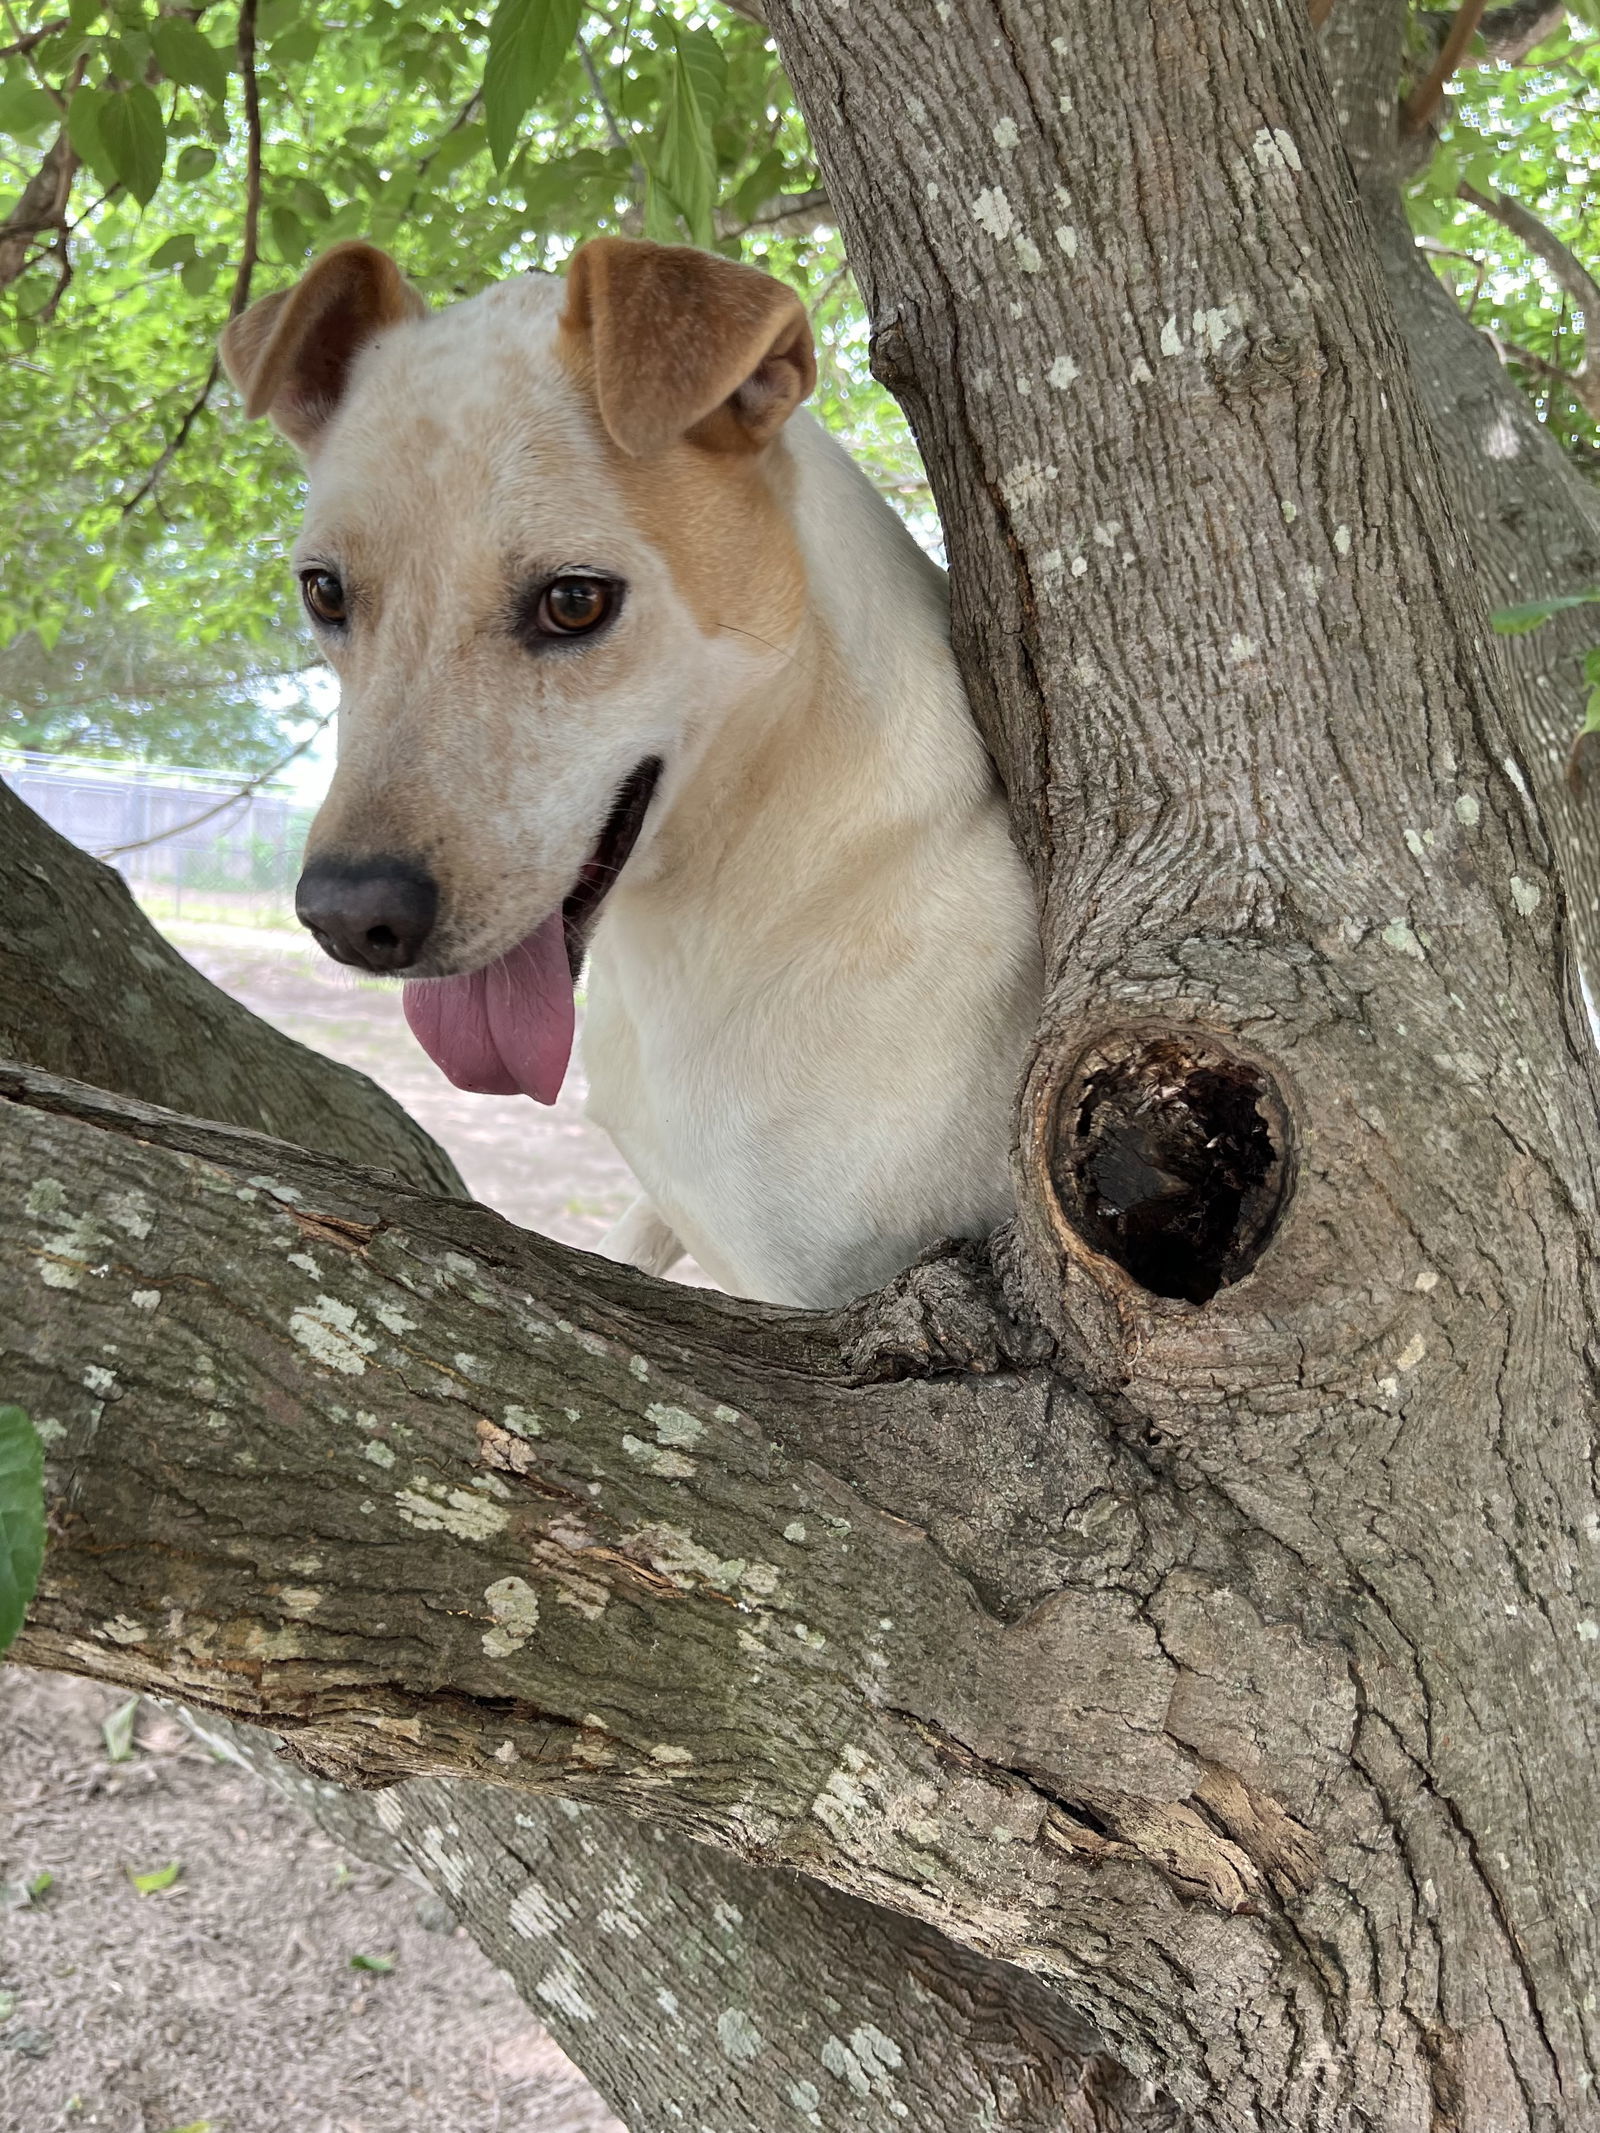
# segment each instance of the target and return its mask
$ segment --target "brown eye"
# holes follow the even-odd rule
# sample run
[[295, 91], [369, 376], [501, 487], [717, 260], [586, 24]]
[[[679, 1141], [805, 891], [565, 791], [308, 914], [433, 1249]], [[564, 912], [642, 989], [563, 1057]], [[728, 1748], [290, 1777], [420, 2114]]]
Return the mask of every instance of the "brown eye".
[[348, 619], [345, 592], [338, 575], [324, 569], [310, 569], [299, 574], [304, 605], [313, 619], [327, 626], [336, 627], [344, 625]]
[[577, 575], [566, 575], [555, 579], [544, 589], [538, 604], [535, 620], [537, 629], [547, 636], [576, 636], [593, 632], [609, 618], [615, 606], [617, 587], [613, 580]]

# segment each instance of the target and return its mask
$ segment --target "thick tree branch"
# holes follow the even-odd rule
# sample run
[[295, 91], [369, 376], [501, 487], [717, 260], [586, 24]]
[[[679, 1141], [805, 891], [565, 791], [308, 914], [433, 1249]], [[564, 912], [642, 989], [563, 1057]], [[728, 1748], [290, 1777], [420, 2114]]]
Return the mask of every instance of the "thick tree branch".
[[[1142, 1410], [1308, 1566], [1337, 1551], [1342, 1587], [1358, 1559], [1408, 1650], [1437, 1635], [1467, 1558], [1440, 1554], [1444, 1530], [1495, 1580], [1505, 1557], [1483, 1514], [1489, 1495], [1588, 1504], [1587, 1375], [1556, 1352], [1590, 1338], [1590, 1304], [1563, 1279], [1562, 1336], [1492, 1330], [1486, 1291], [1463, 1272], [1462, 1317], [1401, 1339], [1438, 1253], [1458, 1252], [1495, 1208], [1494, 1263], [1548, 1265], [1552, 1209], [1580, 1176], [1564, 1251], [1583, 1256], [1594, 1193], [1594, 1065], [1576, 1002], [1555, 980], [1568, 910], [1480, 651], [1488, 632], [1380, 285], [1302, 7], [1103, 16], [1007, 0], [951, 0], [935, 29], [892, 0], [858, 0], [847, 18], [791, 0], [768, 6], [873, 321], [875, 366], [911, 413], [951, 543], [954, 640], [1041, 887], [1049, 998], [1026, 1090], [1018, 1179], [1021, 1276], [1068, 1343], [1101, 1305], [1127, 1344], [1116, 1404]], [[1580, 2126], [1600, 2047], [1579, 1999], [1590, 1951], [1529, 1942], [1551, 1915], [1540, 1897], [1501, 1887], [1490, 1937], [1464, 1933], [1507, 1990], [1434, 2002], [1440, 2030], [1402, 2044], [1388, 2016], [1408, 1995], [1389, 1956], [1337, 1958], [1374, 2027], [1314, 2096], [1264, 2032], [1252, 2057], [1253, 2092], [1216, 2082], [1208, 2109], [1277, 2128], [1427, 2125], [1426, 2096], [1472, 2127]], [[1234, 1074], [1270, 1100], [1263, 1070], [1315, 1136], [1289, 1211], [1252, 1273], [1183, 1320], [1110, 1274], [1095, 1193], [1102, 1105], [1141, 1152], [1152, 1115], [1212, 1070], [1195, 1059], [1216, 1031], [1232, 1032]], [[1546, 1756], [1535, 1711], [1486, 1726], [1432, 1677], [1424, 1755], [1492, 1880], [1519, 1850], [1485, 1834], [1538, 1795], [1526, 1837], [1542, 1845], [1593, 1758], [1579, 1728]], [[1560, 1114], [1517, 1101], [1516, 1145], [1543, 1140], [1541, 1214], [1524, 1230], [1485, 1113], [1511, 1096], [1497, 1068], [1512, 1033], [1536, 1028]], [[1361, 1470], [1386, 1463], [1359, 1378], [1408, 1405], [1392, 1441], [1416, 1446], [1448, 1417], [1449, 1456], [1431, 1463], [1408, 1515], [1385, 1493], [1381, 1566], [1366, 1549]], [[1516, 1692], [1526, 1663], [1486, 1618], [1459, 1678]], [[1440, 1032], [1472, 1022], [1486, 1077], [1442, 1095]], [[1447, 1354], [1488, 1374], [1426, 1389], [1408, 1367]], [[1397, 1771], [1363, 1722], [1354, 1761], [1387, 1793]], [[1553, 1528], [1527, 1590], [1553, 1591], [1571, 1558]], [[1517, 977], [1519, 1006], [1486, 1012], [1487, 971]], [[1228, 1453], [1198, 1453], [1215, 1400], [1229, 1413]], [[1443, 1941], [1460, 1961], [1464, 1915], [1452, 1902]], [[1512, 1344], [1519, 1388], [1489, 1364]], [[1563, 1480], [1548, 1479], [1553, 1416]]]
[[[1386, 86], [1398, 73], [1406, 10], [1402, 0], [1347, 0], [1330, 29], [1327, 54], [1345, 144], [1355, 165], [1389, 293], [1405, 339], [1411, 373], [1436, 438], [1471, 567], [1492, 607], [1581, 590], [1600, 581], [1600, 490], [1585, 480], [1503, 367], [1497, 346], [1469, 322], [1415, 244], [1400, 195], [1405, 160]], [[1569, 893], [1567, 920], [1591, 997], [1600, 997], [1600, 853], [1591, 798], [1572, 791], [1568, 764], [1589, 693], [1583, 663], [1595, 637], [1590, 623], [1582, 611], [1559, 616], [1536, 633], [1495, 641], [1521, 754], [1556, 845]]]
[[1521, 63], [1537, 45], [1556, 32], [1567, 15], [1566, 0], [1512, 0], [1512, 4], [1488, 10], [1481, 18], [1479, 28], [1486, 62], [1513, 66]]
[[1458, 188], [1458, 196], [1505, 227], [1547, 266], [1557, 283], [1580, 309], [1585, 323], [1584, 359], [1574, 369], [1560, 373], [1588, 411], [1600, 422], [1600, 368], [1592, 360], [1593, 349], [1600, 336], [1600, 283], [1564, 241], [1522, 203], [1498, 191], [1486, 194], [1464, 182]]
[[62, 17], [49, 20], [18, 36], [12, 42], [0, 46], [0, 60], [30, 53], [42, 42], [61, 31], [71, 27], [70, 18]]
[[269, 1735], [207, 1718], [203, 1737], [240, 1755], [348, 1849], [414, 1875], [440, 1891], [634, 2133], [674, 2133], [685, 2124], [780, 2129], [797, 2113], [831, 2133], [912, 2125], [941, 2133], [988, 2126], [1000, 2133], [1183, 2133], [1174, 2106], [1117, 2069], [1059, 1999], [1022, 1971], [980, 1959], [910, 1922], [792, 1875], [754, 1870], [704, 1844], [689, 1844], [602, 1808], [447, 1780], [411, 1780], [373, 1798], [312, 1781], [271, 1750]]
[[[5, 1241], [7, 1387], [45, 1421], [55, 1491], [47, 1574], [18, 1653], [32, 1663], [75, 1668], [275, 1726], [315, 1770], [368, 1784], [446, 1772], [612, 1804], [907, 1910], [972, 1946], [1078, 1982], [1108, 1873], [1148, 1939], [1194, 1978], [1166, 2048], [1193, 2022], [1215, 2031], [1218, 1961], [1316, 1878], [1316, 1845], [1275, 1800], [1167, 1735], [1163, 1721], [1178, 1675], [1137, 1603], [1113, 1592], [1061, 1593], [1008, 1627], [925, 1535], [804, 1455], [840, 1434], [917, 1437], [940, 1464], [918, 1387], [851, 1393], [822, 1367], [836, 1340], [828, 1324], [683, 1294], [520, 1235], [482, 1211], [431, 1201], [279, 1146], [10, 1068], [1, 1148], [9, 1197], [31, 1211]], [[87, 1309], [104, 1364], [70, 1360]]]
[[10, 286], [23, 272], [36, 239], [45, 233], [66, 231], [72, 182], [79, 165], [64, 126], [50, 145], [14, 207], [0, 225], [0, 290]]
[[0, 782], [0, 900], [6, 912], [5, 950], [0, 956], [0, 1055], [176, 1108], [220, 1119], [393, 1171], [427, 1191], [465, 1194], [454, 1164], [396, 1104], [363, 1075], [335, 1064], [243, 1012], [172, 949], [143, 917], [121, 877], [56, 834]]

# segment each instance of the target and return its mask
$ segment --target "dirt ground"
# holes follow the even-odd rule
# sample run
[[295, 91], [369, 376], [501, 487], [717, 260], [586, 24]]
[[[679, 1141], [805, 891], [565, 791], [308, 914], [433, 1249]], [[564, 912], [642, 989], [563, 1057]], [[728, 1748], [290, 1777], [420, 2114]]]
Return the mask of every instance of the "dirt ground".
[[[621, 2133], [603, 2105], [434, 1898], [341, 1854], [245, 1771], [214, 1760], [154, 1705], [141, 1706], [130, 1760], [108, 1761], [100, 1726], [124, 1698], [92, 1683], [0, 1666], [0, 2133], [95, 2127], [110, 2133]], [[288, 1033], [373, 1075], [451, 1152], [474, 1194], [518, 1223], [591, 1248], [632, 1197], [627, 1171], [602, 1134], [581, 1118], [583, 1087], [576, 1065], [558, 1106], [464, 1095], [446, 1082], [408, 1035], [396, 989], [361, 984], [290, 933], [172, 925], [171, 938], [215, 981]], [[171, 1886], [141, 1895], [131, 1879], [176, 1864]]]
[[518, 1224], [591, 1249], [634, 1195], [628, 1171], [603, 1133], [581, 1117], [587, 1089], [576, 1053], [559, 1101], [549, 1109], [522, 1097], [494, 1098], [455, 1090], [412, 1038], [403, 1018], [399, 987], [361, 979], [325, 958], [304, 933], [173, 923], [164, 928], [172, 942], [215, 983], [291, 1036], [369, 1074], [385, 1088], [450, 1152], [474, 1196]]

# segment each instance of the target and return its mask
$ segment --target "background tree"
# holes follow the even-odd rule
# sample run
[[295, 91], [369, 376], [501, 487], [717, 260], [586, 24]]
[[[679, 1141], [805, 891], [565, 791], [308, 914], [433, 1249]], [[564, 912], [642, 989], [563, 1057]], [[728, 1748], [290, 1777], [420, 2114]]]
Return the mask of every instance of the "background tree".
[[[316, 1769], [380, 1779], [418, 1768], [495, 1779], [521, 1819], [547, 1785], [873, 1900], [876, 1934], [836, 1895], [773, 1896], [726, 2005], [702, 1981], [682, 2072], [666, 2010], [629, 1997], [628, 1917], [656, 1964], [707, 1950], [619, 1885], [584, 1912], [593, 1863], [554, 1883], [542, 1823], [498, 1890], [476, 1880], [518, 1845], [391, 1808], [395, 1836], [501, 1932], [549, 1949], [532, 1992], [636, 2125], [671, 2124], [712, 2077], [752, 2124], [791, 2110], [826, 2124], [967, 2123], [985, 2096], [1025, 2123], [1341, 2126], [1580, 2127], [1591, 2108], [1594, 1563], [1587, 1287], [1594, 1221], [1592, 1052], [1560, 959], [1577, 911], [1541, 843], [1540, 733], [1494, 667], [1303, 22], [972, 5], [947, 10], [773, 8], [891, 375], [914, 412], [953, 547], [959, 639], [1039, 877], [1053, 988], [1023, 1101], [1018, 1224], [992, 1257], [937, 1260], [842, 1319], [802, 1319], [665, 1290], [339, 1166], [19, 1072], [0, 1149], [20, 1201], [7, 1366], [52, 1431], [59, 1520], [27, 1652], [273, 1720]], [[1210, 1249], [1161, 1266], [1117, 1221], [1108, 1166], [1136, 1134]], [[834, 1955], [852, 2000], [769, 1959], [791, 1925], [807, 1956]], [[1088, 2059], [1064, 2002], [1171, 2106]]]

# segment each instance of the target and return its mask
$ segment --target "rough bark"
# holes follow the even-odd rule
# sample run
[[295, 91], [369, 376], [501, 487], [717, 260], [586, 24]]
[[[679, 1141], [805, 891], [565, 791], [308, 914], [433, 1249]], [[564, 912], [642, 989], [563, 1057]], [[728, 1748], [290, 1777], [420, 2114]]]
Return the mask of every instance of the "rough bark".
[[[958, 1], [926, 22], [881, 1], [838, 14], [775, 0], [768, 8], [874, 317], [878, 365], [911, 410], [951, 539], [958, 643], [1042, 887], [1051, 997], [1026, 1091], [1019, 1186], [1030, 1295], [1121, 1403], [1259, 1532], [1300, 1557], [1302, 1584], [1267, 1607], [1306, 1635], [1331, 1595], [1353, 1703], [1345, 1806], [1313, 1817], [1324, 1835], [1375, 1810], [1412, 1893], [1393, 1907], [1350, 1859], [1295, 1914], [1300, 1947], [1334, 1990], [1325, 2028], [1259, 2023], [1248, 2080], [1213, 2065], [1210, 2101], [1273, 2124], [1579, 2124], [1590, 2110], [1592, 1923], [1559, 1894], [1587, 1874], [1595, 1573], [1588, 1445], [1593, 1079], [1587, 1039], [1558, 974], [1569, 912], [1483, 657], [1484, 619], [1418, 410], [1300, 9], [1119, 13]], [[1085, 1081], [1154, 1035], [1234, 1054], [1284, 1106], [1290, 1203], [1252, 1276], [1197, 1309], [1149, 1295], [1083, 1246]], [[1182, 1077], [1160, 1061], [1145, 1090], [1157, 1115]], [[1286, 1737], [1269, 1692], [1260, 1718], [1271, 1766]]]
[[1570, 913], [1482, 651], [1483, 625], [1299, 6], [1120, 13], [956, 0], [933, 17], [881, 0], [839, 12], [773, 0], [769, 8], [874, 315], [879, 361], [911, 406], [951, 538], [960, 650], [1040, 883], [1051, 990], [1023, 1094], [1018, 1230], [998, 1255], [1013, 1320], [1030, 1304], [1060, 1343], [1060, 1362], [1024, 1368], [977, 1275], [934, 1262], [845, 1324], [671, 1292], [375, 1177], [21, 1076], [0, 1124], [8, 1174], [34, 1196], [10, 1352], [54, 1441], [55, 1531], [31, 1653], [275, 1721], [326, 1768], [482, 1772], [514, 1798], [553, 1785], [874, 1899], [1049, 1979], [1136, 2072], [1162, 2079], [1198, 2128], [1574, 2133], [1592, 2120], [1597, 1549], [1591, 1441], [1594, 1054], [1558, 971]]
[[[1019, 2133], [1168, 2133], [1173, 2111], [1121, 2072], [1061, 2002], [1023, 1973], [962, 1951], [908, 1921], [787, 1875], [767, 1875], [618, 1813], [474, 1784], [420, 1779], [373, 1795], [311, 1777], [260, 1730], [189, 1712], [190, 1721], [289, 1794], [339, 1841], [366, 1857], [404, 1865], [442, 1895], [635, 2133], [670, 2133], [690, 2112], [724, 2114], [729, 2127], [777, 2125], [794, 2109], [824, 2130], [986, 2124]], [[335, 1154], [344, 1139], [420, 1183], [454, 1176], [441, 1152], [365, 1080], [287, 1041], [199, 978], [144, 919], [116, 876], [75, 850], [1, 788], [0, 878], [20, 922], [0, 970], [0, 1013], [13, 1054], [46, 1068], [90, 1062], [107, 1083], [136, 1093], [175, 1079], [194, 1112], [264, 1126], [264, 1113]], [[98, 925], [92, 985], [73, 981], [82, 938]]]
[[[1455, 508], [1481, 589], [1490, 609], [1600, 586], [1600, 490], [1575, 468], [1504, 369], [1487, 339], [1473, 328], [1413, 242], [1399, 191], [1406, 167], [1395, 97], [1406, 12], [1401, 0], [1343, 0], [1329, 24], [1325, 47], [1341, 129], [1356, 172], [1420, 401], [1433, 427]], [[1593, 996], [1600, 988], [1600, 767], [1576, 742], [1588, 696], [1583, 657], [1600, 639], [1595, 609], [1555, 618], [1534, 634], [1496, 640], [1510, 718], [1567, 886], [1572, 944]]]
[[761, 1871], [589, 1804], [521, 1799], [495, 1787], [416, 1779], [371, 1798], [307, 1776], [272, 1753], [270, 1736], [212, 1719], [205, 1734], [297, 1800], [335, 1840], [421, 1879], [440, 1893], [635, 2132], [707, 2123], [742, 2130], [801, 2124], [828, 2129], [983, 2127], [1025, 2133], [1180, 2133], [1172, 2106], [1116, 2068], [1060, 2001], [1025, 1973], [976, 1958], [933, 1933], [801, 1878]]

